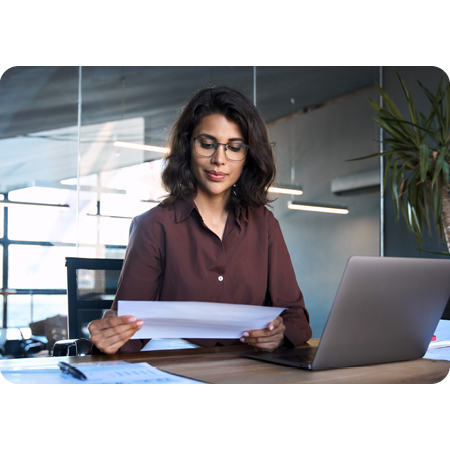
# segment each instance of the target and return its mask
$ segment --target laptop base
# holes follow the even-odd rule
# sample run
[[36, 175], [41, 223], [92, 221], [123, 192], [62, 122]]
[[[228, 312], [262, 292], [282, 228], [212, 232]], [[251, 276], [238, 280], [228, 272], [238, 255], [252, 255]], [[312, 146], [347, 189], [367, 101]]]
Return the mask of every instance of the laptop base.
[[273, 352], [256, 352], [243, 353], [242, 356], [262, 361], [294, 367], [305, 369], [313, 370], [312, 365], [315, 355], [317, 351], [317, 347], [305, 347], [303, 348], [289, 349], [277, 350]]

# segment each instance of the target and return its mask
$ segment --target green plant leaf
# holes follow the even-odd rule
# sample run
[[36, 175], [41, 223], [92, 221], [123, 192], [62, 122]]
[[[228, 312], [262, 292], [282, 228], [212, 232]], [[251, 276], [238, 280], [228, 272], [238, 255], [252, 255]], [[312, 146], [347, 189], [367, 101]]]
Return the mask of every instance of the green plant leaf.
[[397, 173], [397, 169], [398, 161], [396, 160], [392, 169], [391, 174], [391, 179], [390, 186], [391, 194], [393, 202], [396, 215], [396, 221], [398, 221], [399, 213], [399, 207], [398, 190], [398, 186], [396, 182], [395, 181]]
[[436, 112], [433, 107], [431, 108], [427, 118], [421, 113], [419, 113], [420, 117], [420, 122], [425, 133], [422, 136], [421, 144], [425, 144], [425, 141], [429, 133], [430, 133], [434, 135], [437, 133], [432, 129], [431, 130], [431, 125], [433, 122]]
[[449, 164], [445, 161], [444, 160], [443, 169], [443, 180], [444, 186], [448, 188], [450, 180], [449, 179]]
[[417, 151], [415, 146], [413, 146], [410, 144], [406, 144], [398, 141], [398, 140], [386, 138], [387, 139], [383, 139], [382, 143], [390, 146], [393, 148], [401, 148], [407, 150], [414, 151], [416, 152]]
[[386, 161], [386, 165], [385, 169], [383, 187], [383, 195], [384, 195], [387, 184], [388, 179], [389, 177], [389, 173], [391, 169], [391, 163], [394, 155], [393, 154], [389, 154], [387, 157]]
[[436, 225], [439, 221], [441, 216], [442, 200], [442, 176], [438, 176], [437, 180], [436, 185], [433, 191], [433, 197], [434, 217], [435, 223]]
[[410, 174], [408, 178], [408, 184], [412, 184], [412, 189], [415, 189], [417, 184], [420, 183], [420, 166], [419, 164], [415, 166], [415, 167]]
[[408, 201], [407, 205], [407, 209], [408, 223], [409, 221], [411, 231], [414, 231], [412, 225], [412, 214], [411, 210], [412, 208], [410, 203]]
[[417, 123], [415, 124], [411, 122], [407, 121], [399, 121], [396, 119], [385, 119], [386, 121], [396, 123], [403, 123], [411, 125], [414, 128], [420, 129], [430, 134], [437, 134], [436, 132], [429, 128], [425, 128], [417, 124]]
[[419, 122], [417, 115], [416, 110], [413, 93], [412, 90], [408, 98], [408, 104], [411, 121], [411, 122], [413, 126], [413, 131], [416, 139], [417, 145], [420, 145], [421, 140], [420, 127], [418, 126]]
[[382, 108], [380, 104], [376, 102], [369, 98], [368, 99], [368, 100], [371, 105], [377, 112], [378, 113], [381, 108]]
[[422, 213], [422, 217], [425, 217], [425, 221], [429, 235], [431, 236], [432, 233], [431, 228], [428, 205], [426, 189], [423, 188], [424, 184], [420, 184], [422, 192], [421, 195], [422, 201], [420, 202], [420, 206]]
[[417, 216], [417, 214], [415, 208], [411, 208], [412, 224], [413, 224], [412, 228], [414, 232], [415, 233], [419, 248], [422, 246], [422, 228]]
[[420, 179], [422, 183], [424, 183], [427, 175], [428, 167], [428, 162], [429, 150], [428, 146], [424, 144], [420, 146]]
[[[438, 100], [437, 99], [419, 80], [418, 82], [425, 94], [428, 98], [436, 111], [437, 117], [439, 123], [442, 128], [445, 128], [444, 121], [443, 123], [442, 116], [442, 110]], [[440, 91], [440, 86], [442, 81], [442, 78], [438, 88]]]
[[409, 98], [409, 92], [406, 87], [400, 75], [397, 70], [394, 69], [396, 75], [400, 83], [403, 90], [404, 94], [407, 99]]
[[406, 225], [409, 232], [413, 231], [412, 230], [411, 228], [410, 221], [408, 211], [408, 205], [406, 201], [402, 201], [400, 206], [402, 214], [405, 220]]
[[400, 141], [404, 141], [411, 142], [414, 146], [415, 144], [414, 140], [409, 129], [409, 135], [403, 131], [398, 123], [390, 122], [384, 119], [379, 118], [375, 118], [374, 121], [382, 128], [391, 135], [391, 136]]
[[[399, 131], [401, 130], [402, 134], [409, 135], [414, 139], [414, 132], [411, 131], [406, 124], [402, 115], [399, 110], [386, 92], [382, 89], [378, 83], [376, 83], [379, 91], [389, 110], [392, 114], [392, 118], [398, 121], [399, 127]], [[380, 118], [382, 114], [387, 112], [384, 108], [380, 108], [378, 112]]]
[[442, 252], [429, 250], [425, 250], [421, 249], [423, 250], [417, 249], [420, 251], [422, 251], [428, 253], [443, 255], [450, 256], [450, 253], [448, 252]]
[[443, 168], [445, 160], [444, 161], [445, 153], [444, 151], [441, 151], [437, 159], [435, 168], [432, 180], [431, 187], [433, 188], [438, 177], [440, 173]]
[[449, 130], [450, 132], [450, 82], [445, 89], [444, 91], [445, 103], [445, 132], [448, 136], [450, 135]]
[[441, 239], [442, 243], [445, 248], [446, 245], [446, 241], [444, 229], [443, 224], [442, 217], [441, 217], [436, 228], [437, 228], [438, 234]]
[[355, 161], [366, 159], [379, 157], [397, 154], [399, 152], [397, 151], [389, 151], [391, 152], [376, 153], [362, 157], [345, 160], [346, 162]]
[[[378, 89], [386, 105], [394, 117], [399, 120], [404, 120], [404, 118], [398, 109], [395, 104], [386, 92], [380, 87], [378, 83], [376, 83]], [[404, 131], [408, 133], [409, 131], [406, 126], [407, 125], [402, 125], [402, 128], [404, 128]]]

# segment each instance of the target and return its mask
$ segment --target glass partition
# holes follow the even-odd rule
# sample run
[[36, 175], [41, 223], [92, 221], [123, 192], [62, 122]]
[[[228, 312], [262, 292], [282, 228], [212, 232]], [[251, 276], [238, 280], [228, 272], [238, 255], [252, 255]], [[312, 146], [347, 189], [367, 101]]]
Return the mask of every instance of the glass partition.
[[[313, 337], [320, 337], [348, 258], [352, 255], [379, 255], [380, 247], [380, 160], [376, 159], [351, 162], [347, 160], [379, 151], [379, 132], [373, 121], [373, 110], [366, 98], [379, 99], [375, 83], [378, 79], [379, 67], [257, 67], [257, 103], [265, 116], [278, 161], [277, 184], [297, 189], [302, 195], [279, 194], [273, 205], [273, 211], [280, 223], [290, 254], [300, 287], [310, 314]], [[301, 208], [325, 207], [324, 212], [289, 208], [293, 206]], [[343, 209], [346, 214], [333, 214], [331, 208]]]
[[[77, 208], [75, 188], [60, 184], [63, 179], [77, 177], [77, 151], [78, 68], [74, 67], [14, 67], [4, 73], [0, 82], [0, 154], [2, 162], [0, 172], [0, 241], [2, 293], [8, 305], [2, 312], [2, 327], [26, 326], [38, 317], [55, 315], [67, 310], [66, 287], [64, 272], [64, 257], [76, 254], [76, 224]], [[39, 311], [39, 315], [33, 315], [33, 311]]]
[[[226, 84], [251, 96], [253, 91], [253, 67], [82, 67], [82, 103], [80, 179], [90, 177], [97, 182], [88, 186], [80, 183], [82, 189], [88, 191], [94, 198], [90, 206], [95, 208], [95, 214], [80, 209], [79, 224], [90, 235], [96, 234], [95, 242], [79, 242], [80, 248], [94, 248], [96, 258], [124, 258], [132, 218], [155, 206], [166, 194], [161, 185], [160, 174], [168, 134], [183, 104], [200, 88], [212, 85]], [[143, 144], [145, 149], [132, 147]]]

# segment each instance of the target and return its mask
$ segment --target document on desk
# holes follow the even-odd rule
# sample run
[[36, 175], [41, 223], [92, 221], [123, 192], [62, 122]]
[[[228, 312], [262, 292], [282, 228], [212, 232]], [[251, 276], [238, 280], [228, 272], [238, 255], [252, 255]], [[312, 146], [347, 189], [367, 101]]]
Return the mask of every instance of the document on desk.
[[450, 361], [450, 321], [441, 319], [439, 322], [434, 334], [436, 336], [436, 340], [431, 342], [425, 355], [423, 357], [427, 359], [444, 360]]
[[47, 366], [19, 367], [1, 370], [1, 373], [6, 380], [16, 384], [206, 384], [199, 381], [168, 373], [160, 370], [146, 363], [129, 363], [121, 361], [117, 362], [83, 363], [76, 364], [76, 368], [86, 376], [88, 380], [83, 380], [77, 379], [70, 375], [61, 372], [56, 364], [50, 364]]
[[134, 334], [133, 338], [137, 339], [156, 338], [210, 338], [214, 339], [241, 338], [244, 331], [263, 329], [287, 308], [270, 307], [236, 304], [230, 304], [203, 302], [162, 301], [118, 301], [118, 316], [133, 315], [138, 319], [144, 321], [142, 328]]

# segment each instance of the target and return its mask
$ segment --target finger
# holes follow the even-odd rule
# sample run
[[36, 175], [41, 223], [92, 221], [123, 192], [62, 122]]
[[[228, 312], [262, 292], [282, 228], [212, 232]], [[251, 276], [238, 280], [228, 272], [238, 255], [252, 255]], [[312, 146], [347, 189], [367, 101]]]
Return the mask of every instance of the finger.
[[141, 328], [144, 322], [142, 321], [135, 321], [137, 322], [129, 323], [124, 325], [120, 325], [110, 328], [99, 330], [92, 330], [92, 336], [100, 336], [104, 339], [107, 339], [113, 336], [128, 332], [134, 330], [134, 333]]
[[268, 326], [267, 328], [270, 330], [272, 330], [282, 325], [283, 323], [283, 319], [279, 316], [273, 320]]
[[102, 351], [104, 351], [108, 353], [114, 353], [121, 348], [124, 344], [130, 340], [135, 333], [135, 331], [130, 331], [127, 333], [121, 333], [123, 334], [113, 336], [103, 343], [102, 347]]
[[266, 344], [272, 342], [278, 342], [284, 339], [284, 334], [282, 333], [276, 334], [278, 335], [267, 337], [260, 337], [254, 338], [249, 337], [247, 338], [243, 338], [246, 340], [242, 341], [242, 340], [240, 341], [246, 344], [253, 345]]
[[115, 334], [107, 338], [101, 337], [96, 344], [94, 341], [96, 347], [106, 353], [114, 353], [121, 347], [137, 332], [140, 327], [137, 329], [133, 329], [120, 332], [122, 333]]
[[249, 331], [244, 332], [242, 336], [246, 342], [247, 339], [245, 338], [250, 337], [252, 338], [257, 337], [267, 337], [274, 336], [278, 334], [283, 333], [286, 329], [285, 325], [282, 322], [281, 324], [272, 330], [270, 330], [267, 328], [259, 330], [255, 330]]
[[103, 318], [117, 317], [118, 314], [116, 310], [107, 310], [103, 316]]
[[278, 317], [268, 324], [267, 328], [262, 329], [258, 330], [247, 331], [246, 334], [247, 333], [251, 336], [267, 335], [265, 336], [273, 335], [281, 331], [286, 329], [283, 320], [279, 315]]
[[96, 321], [91, 322], [92, 327], [96, 330], [102, 330], [110, 328], [117, 326], [129, 324], [137, 321], [136, 317], [128, 315], [129, 316], [123, 316], [107, 318], [103, 318]]
[[129, 316], [124, 316], [114, 317], [106, 319], [102, 319], [104, 320], [104, 326], [105, 328], [109, 328], [127, 324], [134, 323], [138, 320], [135, 316], [127, 315]]
[[276, 349], [281, 345], [282, 339], [277, 339], [279, 340], [263, 343], [261, 343], [249, 344], [253, 347], [258, 351], [272, 351]]
[[248, 332], [244, 332], [241, 338], [240, 337], [240, 341], [246, 343], [255, 342], [255, 338], [256, 339], [260, 337], [269, 337], [275, 334], [277, 334], [272, 331], [269, 331], [265, 329], [266, 330], [255, 330]]
[[271, 341], [263, 342], [259, 342], [251, 344], [256, 350], [271, 351], [278, 349], [284, 342], [284, 335], [280, 335], [279, 338]]
[[245, 340], [241, 342], [243, 342], [247, 344], [256, 346], [261, 345], [266, 345], [271, 343], [272, 342], [278, 342], [285, 337], [283, 333], [278, 333], [278, 334], [271, 336], [266, 336], [252, 337], [244, 338]]

